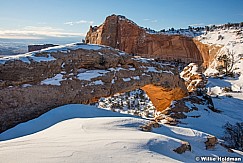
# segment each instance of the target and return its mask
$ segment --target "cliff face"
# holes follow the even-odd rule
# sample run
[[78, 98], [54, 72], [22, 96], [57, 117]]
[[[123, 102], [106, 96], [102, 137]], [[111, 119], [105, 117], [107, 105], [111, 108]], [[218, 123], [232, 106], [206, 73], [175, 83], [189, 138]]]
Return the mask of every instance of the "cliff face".
[[211, 44], [205, 44], [195, 39], [193, 39], [194, 42], [200, 52], [201, 55], [203, 59], [203, 67], [207, 68], [215, 58], [217, 54], [222, 47], [222, 46]]
[[91, 27], [86, 36], [86, 43], [107, 45], [121, 50], [131, 54], [137, 54], [141, 56], [157, 58], [165, 60], [179, 60], [183, 61], [187, 63], [194, 62], [200, 65], [203, 63], [203, 58], [199, 50], [194, 42], [192, 38], [180, 35], [171, 35], [155, 34], [151, 34], [147, 33], [144, 29], [136, 25], [136, 24], [122, 16], [113, 15], [107, 17], [104, 23], [98, 27]]
[[[107, 47], [101, 46], [72, 44], [72, 45], [49, 48], [49, 49], [17, 56], [1, 58], [0, 63], [0, 131], [1, 132], [17, 124], [34, 118], [56, 107], [72, 103], [79, 103], [86, 104], [94, 102], [101, 97], [107, 97], [118, 93], [130, 91], [139, 88], [144, 89], [149, 95], [157, 110], [164, 110], [170, 103], [173, 100], [179, 99], [187, 95], [187, 90], [185, 86], [184, 81], [180, 78], [176, 68], [171, 65], [161, 64], [148, 59], [135, 58], [117, 50]], [[160, 99], [156, 98], [153, 92], [154, 90], [163, 95]], [[177, 96], [172, 96], [177, 93]]]

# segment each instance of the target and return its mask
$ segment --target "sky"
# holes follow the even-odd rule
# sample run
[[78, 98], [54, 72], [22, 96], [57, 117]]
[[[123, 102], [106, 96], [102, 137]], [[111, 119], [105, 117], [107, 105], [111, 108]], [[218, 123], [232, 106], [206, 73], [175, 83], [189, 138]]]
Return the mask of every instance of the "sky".
[[123, 15], [132, 20], [140, 26], [158, 30], [172, 28], [186, 28], [189, 26], [203, 26], [213, 24], [224, 24], [230, 22], [243, 22], [243, 0], [102, 0], [104, 1], [98, 0], [0, 0], [0, 38], [9, 39], [61, 39], [80, 40], [85, 37], [90, 25], [99, 25], [104, 21], [107, 16], [114, 14]]

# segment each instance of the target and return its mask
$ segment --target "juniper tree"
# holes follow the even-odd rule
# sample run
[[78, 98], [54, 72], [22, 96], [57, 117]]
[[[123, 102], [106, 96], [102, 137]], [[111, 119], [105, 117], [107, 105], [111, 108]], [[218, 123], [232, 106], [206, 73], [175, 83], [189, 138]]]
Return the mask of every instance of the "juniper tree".
[[225, 73], [227, 76], [232, 73], [232, 71], [234, 63], [234, 52], [229, 50], [228, 48], [224, 53], [219, 56], [218, 55], [217, 61], [221, 62], [223, 64], [217, 68], [220, 70], [221, 68], [221, 70], [225, 70]]

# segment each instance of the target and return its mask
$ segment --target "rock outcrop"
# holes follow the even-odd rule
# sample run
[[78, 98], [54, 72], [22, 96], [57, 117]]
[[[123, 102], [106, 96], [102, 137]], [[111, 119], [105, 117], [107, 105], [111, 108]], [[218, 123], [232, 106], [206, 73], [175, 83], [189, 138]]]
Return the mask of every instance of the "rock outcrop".
[[[55, 47], [40, 51], [9, 57], [0, 58], [0, 132], [14, 126], [19, 123], [32, 119], [56, 107], [67, 104], [74, 103], [79, 103], [86, 104], [94, 102], [101, 97], [105, 97], [110, 96], [116, 93], [124, 92], [140, 88], [146, 90], [154, 103], [155, 107], [161, 110], [165, 109], [167, 104], [175, 99], [172, 94], [177, 94], [176, 99], [183, 97], [187, 94], [187, 90], [183, 81], [179, 76], [176, 68], [166, 64], [156, 62], [150, 59], [145, 59], [131, 56], [109, 47], [95, 45], [75, 44]], [[153, 98], [150, 87], [154, 88], [163, 95], [159, 100]]]
[[218, 142], [218, 139], [214, 136], [209, 136], [208, 135], [207, 140], [205, 143], [206, 149], [208, 150], [209, 149], [213, 149]]
[[175, 152], [179, 154], [185, 153], [187, 151], [191, 151], [191, 145], [187, 142], [182, 142], [181, 146], [173, 150]]
[[40, 45], [28, 45], [28, 52], [36, 51], [39, 50], [51, 47], [57, 46], [59, 45], [51, 44], [42, 44]]
[[176, 60], [188, 63], [192, 62], [196, 63], [200, 65], [203, 63], [203, 58], [198, 48], [194, 42], [192, 38], [180, 35], [149, 34], [145, 29], [140, 27], [133, 22], [127, 19], [123, 16], [112, 15], [107, 17], [105, 21], [102, 25], [93, 27], [91, 26], [86, 36], [86, 42], [93, 44], [98, 44], [110, 46], [121, 50], [131, 54], [141, 55], [140, 56], [156, 58], [169, 61]]
[[194, 92], [199, 90], [203, 90], [205, 87], [207, 83], [207, 80], [205, 76], [202, 72], [202, 68], [200, 68], [197, 64], [193, 63], [190, 63], [190, 64], [186, 66], [180, 74], [181, 78], [183, 78], [185, 81], [185, 83], [189, 92]]
[[200, 52], [201, 55], [203, 59], [203, 67], [205, 68], [209, 67], [209, 66], [215, 58], [222, 47], [222, 46], [211, 44], [205, 44], [201, 42], [196, 39], [193, 39], [194, 42]]

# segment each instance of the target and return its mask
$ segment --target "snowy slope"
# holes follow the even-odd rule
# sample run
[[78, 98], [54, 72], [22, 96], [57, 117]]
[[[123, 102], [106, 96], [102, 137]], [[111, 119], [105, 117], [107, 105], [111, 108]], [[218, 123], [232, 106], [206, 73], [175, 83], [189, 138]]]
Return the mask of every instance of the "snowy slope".
[[205, 44], [220, 46], [222, 47], [220, 51], [218, 53], [214, 60], [209, 67], [205, 72], [206, 75], [211, 75], [209, 74], [213, 73], [217, 72], [216, 67], [218, 66], [216, 60], [217, 56], [224, 53], [227, 49], [231, 52], [234, 52], [234, 59], [235, 63], [234, 66], [235, 72], [243, 72], [243, 28], [238, 28], [240, 29], [216, 29], [212, 31], [207, 32], [203, 35], [196, 37], [199, 41]]
[[[96, 108], [94, 107], [76, 104], [59, 107], [44, 114], [38, 118], [19, 125], [1, 134], [0, 135], [0, 154], [1, 162], [90, 162], [143, 162], [195, 162], [195, 156], [221, 156], [242, 157], [241, 154], [227, 152], [227, 150], [218, 144], [214, 150], [205, 150], [205, 143], [207, 134], [198, 130], [187, 128], [163, 125], [159, 128], [154, 129], [152, 132], [144, 132], [139, 130], [139, 126], [148, 122], [147, 120]], [[192, 151], [187, 151], [182, 154], [176, 154], [173, 150], [180, 146], [182, 141], [188, 141], [192, 147]]]
[[[209, 77], [207, 86], [208, 94], [214, 97], [219, 97], [217, 98], [213, 98], [213, 101], [218, 108], [232, 109], [243, 108], [243, 101], [242, 103], [243, 97], [243, 27], [239, 28], [221, 29], [216, 29], [212, 31], [207, 32], [203, 35], [197, 37], [198, 40], [205, 44], [220, 46], [222, 47], [218, 53], [214, 60], [208, 68], [204, 73], [205, 75]], [[211, 76], [217, 72], [216, 67], [218, 66], [218, 62], [216, 60], [217, 56], [223, 54], [227, 49], [234, 54], [234, 61], [233, 72], [236, 74], [234, 78], [229, 77], [217, 78]]]

